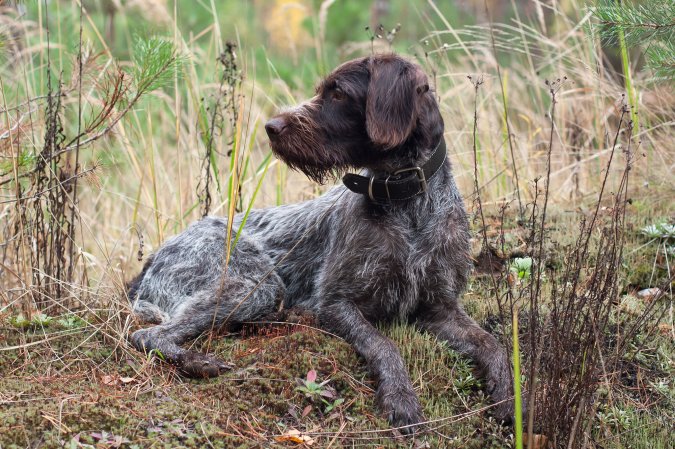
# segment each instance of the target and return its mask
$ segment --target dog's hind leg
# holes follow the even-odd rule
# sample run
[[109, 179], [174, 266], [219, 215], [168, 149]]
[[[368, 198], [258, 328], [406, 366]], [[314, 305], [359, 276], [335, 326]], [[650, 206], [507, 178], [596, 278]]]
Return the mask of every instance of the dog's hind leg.
[[[179, 370], [189, 377], [215, 377], [228, 369], [228, 365], [212, 356], [183, 348], [180, 345], [208, 330], [210, 323], [192, 321], [187, 313], [181, 313], [157, 326], [138, 330], [131, 335], [131, 343], [140, 351], [153, 355], [177, 366]], [[210, 298], [200, 298], [196, 296], [185, 305], [190, 306], [193, 301], [203, 300], [208, 302]]]
[[[226, 271], [223, 271], [222, 255], [224, 251], [220, 229], [212, 226], [211, 234], [218, 238], [206, 251], [196, 254], [199, 258], [189, 259], [195, 238], [188, 236], [175, 240], [173, 246], [167, 245], [156, 254], [153, 265], [147, 271], [134, 304], [134, 311], [140, 311], [143, 318], [161, 318], [161, 324], [134, 332], [131, 337], [132, 344], [141, 351], [154, 354], [175, 365], [186, 375], [192, 377], [215, 377], [229, 367], [213, 356], [182, 348], [181, 345], [208, 331], [221, 329], [248, 321], [254, 321], [274, 311], [283, 297], [285, 289], [283, 282], [274, 269], [272, 261], [251, 238], [243, 234], [234, 249]], [[208, 222], [201, 227], [209, 226]]]
[[194, 295], [167, 321], [157, 326], [139, 330], [133, 333], [130, 340], [136, 348], [147, 353], [152, 353], [177, 366], [182, 373], [189, 377], [215, 377], [230, 367], [227, 364], [210, 355], [182, 348], [181, 345], [208, 331], [221, 329], [244, 322], [256, 320], [273, 311], [283, 290], [283, 286], [276, 273], [272, 272], [268, 278], [259, 283], [246, 278], [227, 275], [218, 288], [219, 292], [204, 290]]

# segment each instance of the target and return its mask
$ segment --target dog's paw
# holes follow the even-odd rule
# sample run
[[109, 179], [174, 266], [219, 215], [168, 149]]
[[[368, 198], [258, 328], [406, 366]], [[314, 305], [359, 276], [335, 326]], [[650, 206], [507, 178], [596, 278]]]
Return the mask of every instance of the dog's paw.
[[420, 430], [420, 423], [424, 422], [425, 418], [419, 401], [412, 387], [408, 388], [392, 387], [381, 386], [377, 392], [377, 402], [379, 407], [385, 415], [392, 427], [396, 428], [399, 432], [405, 435], [411, 435]]
[[134, 332], [130, 337], [130, 341], [133, 346], [139, 351], [144, 353], [148, 353], [152, 348], [152, 336], [149, 328], [145, 329], [140, 329]]
[[225, 362], [217, 358], [207, 354], [193, 351], [185, 351], [179, 358], [177, 365], [181, 373], [188, 377], [195, 378], [207, 378], [216, 377], [228, 370], [232, 369], [233, 365]]
[[[515, 419], [515, 403], [513, 389], [510, 382], [498, 384], [490, 391], [491, 401], [495, 404], [491, 409], [491, 414], [496, 420], [504, 425], [510, 425], [514, 423]], [[524, 418], [527, 414], [527, 395], [524, 391], [521, 395], [521, 414]], [[491, 386], [489, 382], [487, 386]]]
[[495, 419], [505, 425], [511, 425], [514, 421], [514, 412], [515, 408], [513, 386], [513, 379], [509, 369], [502, 369], [492, 373], [488, 373], [486, 380], [486, 389], [494, 405], [489, 412]]
[[514, 421], [514, 401], [512, 398], [508, 399], [503, 399], [498, 401], [493, 398], [495, 405], [491, 409], [490, 413], [497, 421], [504, 425], [511, 425]]

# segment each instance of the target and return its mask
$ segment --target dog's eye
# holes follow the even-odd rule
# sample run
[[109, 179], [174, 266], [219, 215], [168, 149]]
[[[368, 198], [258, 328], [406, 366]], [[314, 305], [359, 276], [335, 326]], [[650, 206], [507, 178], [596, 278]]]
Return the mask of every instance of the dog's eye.
[[331, 99], [335, 101], [341, 101], [345, 99], [346, 97], [345, 92], [338, 88], [335, 88], [331, 93]]

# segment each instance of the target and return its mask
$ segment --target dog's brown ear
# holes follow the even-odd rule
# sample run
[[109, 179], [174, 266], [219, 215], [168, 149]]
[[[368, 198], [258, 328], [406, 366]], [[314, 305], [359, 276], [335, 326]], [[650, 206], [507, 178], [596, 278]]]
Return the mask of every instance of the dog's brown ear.
[[367, 94], [366, 105], [366, 128], [371, 141], [384, 149], [390, 149], [402, 144], [409, 138], [416, 124], [420, 102], [420, 97], [426, 93], [429, 89], [427, 78], [420, 68], [400, 58], [393, 57], [384, 59], [373, 58], [370, 62], [370, 81]]

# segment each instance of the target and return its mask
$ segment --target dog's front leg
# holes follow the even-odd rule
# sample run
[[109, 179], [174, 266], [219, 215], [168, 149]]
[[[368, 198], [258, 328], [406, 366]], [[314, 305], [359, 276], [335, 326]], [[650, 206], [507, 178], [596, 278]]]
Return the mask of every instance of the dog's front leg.
[[486, 382], [486, 388], [492, 399], [496, 403], [494, 413], [495, 417], [505, 422], [510, 422], [513, 417], [513, 388], [512, 375], [508, 358], [505, 348], [490, 334], [484, 330], [455, 302], [451, 304], [438, 304], [424, 309], [418, 318], [417, 323], [420, 328], [434, 334], [441, 340], [445, 341], [454, 349], [471, 357], [478, 365]]
[[388, 418], [391, 424], [405, 434], [414, 433], [416, 425], [424, 421], [422, 409], [409, 377], [402, 358], [394, 343], [379, 332], [363, 315], [356, 305], [351, 301], [339, 301], [321, 308], [319, 318], [324, 328], [343, 338], [352, 345], [361, 356], [366, 360], [371, 374], [378, 383], [376, 394], [376, 400], [378, 405]]

